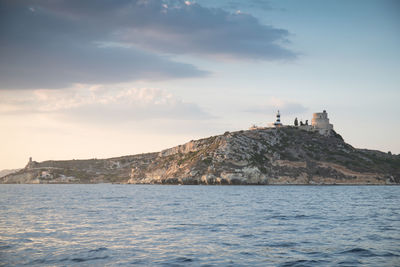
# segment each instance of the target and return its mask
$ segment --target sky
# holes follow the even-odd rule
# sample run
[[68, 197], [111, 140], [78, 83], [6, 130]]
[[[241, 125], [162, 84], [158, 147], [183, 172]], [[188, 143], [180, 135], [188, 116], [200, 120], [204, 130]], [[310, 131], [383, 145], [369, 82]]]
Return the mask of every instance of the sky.
[[94, 1], [68, 0], [0, 0], [0, 169], [23, 168], [31, 156], [35, 161], [70, 159], [102, 158], [158, 151], [196, 139], [231, 131], [247, 129], [252, 125], [265, 126], [274, 121], [276, 111], [280, 110], [282, 123], [292, 125], [295, 118], [311, 121], [312, 113], [326, 110], [335, 130], [349, 143], [355, 147], [400, 153], [400, 1], [378, 0], [325, 0], [270, 0], [203, 0], [191, 1], [169, 0], [98, 0]]

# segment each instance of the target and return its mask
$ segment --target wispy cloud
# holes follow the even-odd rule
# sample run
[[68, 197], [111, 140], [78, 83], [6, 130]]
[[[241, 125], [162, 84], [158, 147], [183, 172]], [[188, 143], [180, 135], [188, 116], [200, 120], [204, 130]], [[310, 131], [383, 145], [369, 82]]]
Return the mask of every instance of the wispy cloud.
[[136, 15], [134, 20], [130, 20], [124, 30], [119, 33], [122, 41], [147, 49], [175, 54], [192, 54], [243, 59], [272, 60], [287, 60], [296, 58], [296, 54], [284, 46], [288, 41], [289, 31], [262, 24], [253, 15], [237, 12], [231, 13], [219, 8], [210, 9], [193, 2], [186, 1], [183, 5], [181, 1], [170, 1], [175, 4], [156, 5], [160, 1], [147, 1], [153, 4], [137, 5], [132, 12]]
[[269, 1], [263, 0], [249, 0], [245, 1], [235, 0], [231, 0], [226, 3], [227, 8], [237, 10], [244, 7], [249, 8], [255, 8], [265, 10], [269, 10], [273, 9], [270, 4]]
[[185, 54], [205, 56], [212, 58], [228, 57], [238, 59], [267, 60], [289, 60], [295, 58], [296, 54], [285, 47], [289, 34], [287, 30], [261, 24], [257, 19], [249, 14], [232, 13], [216, 8], [207, 8], [190, 1], [132, 0], [115, 1], [101, 0], [96, 1], [62, 0], [46, 1], [48, 0], [22, 1], [1, 1], [0, 6], [1, 33], [0, 38], [0, 89], [29, 88], [63, 88], [75, 83], [113, 83], [137, 80], [155, 80], [206, 76], [207, 72], [199, 69], [191, 64], [174, 61], [174, 56]]
[[30, 93], [18, 94], [13, 94], [14, 98], [0, 100], [1, 107], [0, 114], [14, 115], [29, 114], [42, 114], [59, 117], [79, 122], [92, 123], [108, 123], [110, 124], [157, 119], [170, 120], [202, 120], [214, 118], [195, 103], [188, 103], [180, 99], [164, 90], [153, 88], [132, 88], [128, 89], [120, 88], [106, 88], [102, 86], [93, 86], [89, 87], [82, 85], [65, 90], [34, 90]]

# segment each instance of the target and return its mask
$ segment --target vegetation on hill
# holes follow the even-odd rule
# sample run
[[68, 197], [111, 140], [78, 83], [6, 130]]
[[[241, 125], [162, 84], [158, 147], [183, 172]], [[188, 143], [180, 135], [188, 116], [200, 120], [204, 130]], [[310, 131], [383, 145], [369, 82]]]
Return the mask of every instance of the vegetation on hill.
[[233, 132], [189, 142], [185, 144], [156, 153], [152, 153], [106, 159], [75, 160], [59, 161], [32, 162], [25, 168], [15, 173], [7, 175], [0, 179], [1, 183], [97, 183], [102, 182], [125, 183], [195, 184], [396, 184], [400, 183], [400, 156], [382, 152], [362, 149], [357, 149], [346, 143], [340, 135], [333, 131], [329, 136], [323, 136], [316, 132], [303, 130], [296, 127], [279, 127]]

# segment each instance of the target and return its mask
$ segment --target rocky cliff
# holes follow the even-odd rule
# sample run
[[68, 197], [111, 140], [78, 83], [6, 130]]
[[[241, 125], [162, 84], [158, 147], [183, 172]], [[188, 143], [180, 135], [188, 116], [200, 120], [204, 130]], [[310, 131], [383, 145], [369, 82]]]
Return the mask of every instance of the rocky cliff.
[[0, 183], [97, 183], [101, 182], [179, 184], [400, 184], [400, 155], [393, 155], [382, 152], [355, 148], [343, 141], [342, 137], [333, 131], [327, 137], [315, 132], [302, 130], [294, 127], [282, 127], [233, 132], [194, 141], [156, 153], [152, 153], [106, 159], [31, 162], [23, 169], [15, 173], [0, 178]]

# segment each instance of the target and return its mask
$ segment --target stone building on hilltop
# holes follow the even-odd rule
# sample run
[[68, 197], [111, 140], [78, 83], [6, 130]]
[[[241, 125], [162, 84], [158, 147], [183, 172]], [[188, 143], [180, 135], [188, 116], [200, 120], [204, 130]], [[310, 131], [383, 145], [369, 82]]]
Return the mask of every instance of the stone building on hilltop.
[[333, 128], [333, 125], [329, 123], [329, 119], [326, 110], [322, 110], [324, 111], [321, 113], [314, 113], [313, 116], [312, 120], [312, 124], [311, 124], [314, 130], [319, 131], [320, 134], [324, 135], [328, 135]]
[[[299, 129], [309, 131], [316, 131], [320, 133], [322, 135], [329, 135], [333, 129], [333, 126], [329, 121], [328, 115], [325, 109], [323, 112], [313, 113], [313, 116], [311, 124], [308, 124], [308, 120], [306, 120], [304, 124], [301, 120], [299, 125], [297, 125], [297, 118], [294, 126]], [[268, 127], [266, 128], [272, 128], [287, 127], [290, 125], [283, 125], [281, 121], [281, 115], [279, 110], [278, 109], [276, 116], [276, 121], [273, 123], [268, 123]], [[265, 129], [264, 128], [266, 127], [259, 127], [255, 125], [254, 125], [249, 128], [249, 130]]]
[[[308, 123], [304, 124], [301, 122], [299, 126], [295, 126], [300, 129], [308, 131], [316, 131], [320, 133], [322, 135], [329, 135], [333, 129], [333, 125], [331, 124], [330, 124], [327, 112], [324, 110], [323, 112], [315, 113], [313, 113], [313, 117], [312, 120], [311, 125], [308, 125]], [[308, 122], [308, 121], [309, 120], [305, 121]]]

